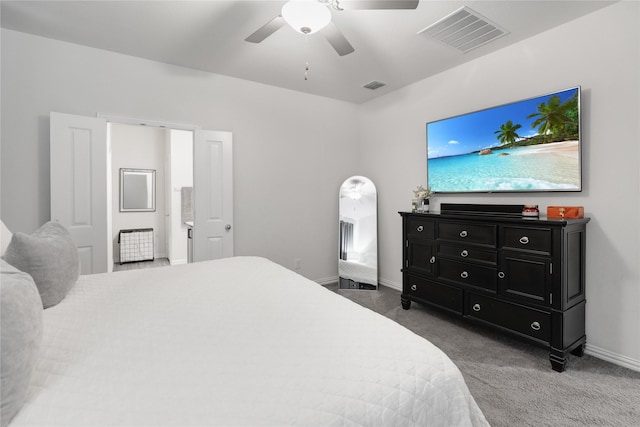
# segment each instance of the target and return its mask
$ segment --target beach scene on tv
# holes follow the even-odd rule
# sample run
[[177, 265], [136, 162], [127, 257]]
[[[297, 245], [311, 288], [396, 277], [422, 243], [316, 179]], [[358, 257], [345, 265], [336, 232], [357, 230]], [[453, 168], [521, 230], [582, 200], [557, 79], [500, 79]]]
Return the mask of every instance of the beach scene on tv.
[[511, 191], [580, 191], [581, 187], [579, 132], [579, 87], [560, 92], [433, 122], [427, 124], [428, 172], [428, 184], [434, 192], [488, 192]]

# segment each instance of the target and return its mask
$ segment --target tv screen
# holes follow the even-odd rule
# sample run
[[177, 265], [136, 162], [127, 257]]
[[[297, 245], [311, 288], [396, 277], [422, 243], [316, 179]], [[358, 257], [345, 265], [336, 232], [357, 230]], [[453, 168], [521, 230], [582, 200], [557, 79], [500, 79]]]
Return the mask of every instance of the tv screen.
[[580, 102], [580, 88], [576, 87], [550, 94], [428, 123], [426, 124], [428, 184], [435, 193], [499, 192], [581, 191]]

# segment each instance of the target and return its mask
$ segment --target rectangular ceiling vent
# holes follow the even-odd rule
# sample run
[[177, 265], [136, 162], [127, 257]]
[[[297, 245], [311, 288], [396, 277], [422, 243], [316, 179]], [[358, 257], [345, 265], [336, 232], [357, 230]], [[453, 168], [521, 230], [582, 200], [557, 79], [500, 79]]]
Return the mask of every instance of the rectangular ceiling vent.
[[504, 30], [481, 15], [468, 7], [464, 6], [433, 24], [418, 32], [441, 42], [462, 52], [466, 53], [478, 47], [488, 43], [508, 34], [508, 31]]
[[386, 85], [387, 84], [379, 81], [372, 81], [362, 86], [363, 87], [371, 90], [375, 90], [382, 87]]

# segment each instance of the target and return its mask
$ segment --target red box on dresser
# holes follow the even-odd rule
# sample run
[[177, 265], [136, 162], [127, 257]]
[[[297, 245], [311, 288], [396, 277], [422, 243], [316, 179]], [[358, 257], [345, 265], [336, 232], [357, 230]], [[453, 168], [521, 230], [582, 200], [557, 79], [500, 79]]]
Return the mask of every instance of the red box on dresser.
[[584, 217], [584, 208], [581, 206], [547, 206], [547, 218], [555, 218], [578, 219]]

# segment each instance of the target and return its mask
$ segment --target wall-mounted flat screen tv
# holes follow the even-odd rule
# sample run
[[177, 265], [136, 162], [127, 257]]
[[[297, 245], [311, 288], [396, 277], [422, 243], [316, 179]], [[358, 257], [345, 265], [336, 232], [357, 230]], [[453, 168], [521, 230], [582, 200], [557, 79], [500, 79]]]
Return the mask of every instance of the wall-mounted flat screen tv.
[[426, 124], [428, 184], [435, 193], [496, 192], [524, 192], [581, 191], [580, 86], [549, 94], [428, 123]]

